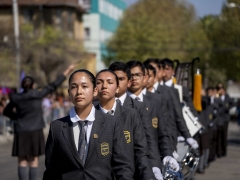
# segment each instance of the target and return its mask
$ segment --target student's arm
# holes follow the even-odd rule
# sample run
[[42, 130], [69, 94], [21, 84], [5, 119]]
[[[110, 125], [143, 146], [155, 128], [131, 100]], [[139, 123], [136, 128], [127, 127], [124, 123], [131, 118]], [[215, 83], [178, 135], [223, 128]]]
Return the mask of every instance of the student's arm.
[[50, 180], [57, 179], [61, 179], [61, 177], [58, 177], [57, 168], [58, 167], [57, 164], [54, 152], [54, 139], [52, 123], [51, 123], [47, 140], [46, 144], [45, 153], [45, 165], [46, 169], [43, 175], [43, 180]]
[[132, 159], [128, 157], [128, 151], [127, 153], [124, 147], [125, 147], [126, 142], [125, 138], [123, 134], [123, 130], [121, 125], [118, 121], [114, 119], [115, 121], [115, 129], [113, 135], [113, 140], [112, 159], [112, 166], [116, 180], [122, 180], [120, 179], [129, 180], [133, 180], [134, 170], [134, 163]]
[[17, 120], [17, 113], [13, 111], [15, 107], [14, 102], [13, 104], [12, 98], [5, 108], [3, 112], [3, 115], [8, 117], [12, 120]]
[[139, 116], [136, 110], [134, 110], [134, 126], [133, 131], [134, 151], [136, 164], [136, 168], [138, 168], [140, 175], [141, 178], [144, 179], [155, 179], [155, 177], [153, 173], [151, 164], [149, 160], [149, 153], [148, 146], [145, 133]]

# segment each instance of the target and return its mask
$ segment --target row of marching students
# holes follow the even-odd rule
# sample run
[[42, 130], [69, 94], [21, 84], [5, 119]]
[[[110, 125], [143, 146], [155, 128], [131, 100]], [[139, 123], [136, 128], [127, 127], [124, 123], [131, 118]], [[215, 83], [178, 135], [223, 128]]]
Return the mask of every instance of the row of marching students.
[[199, 121], [203, 124], [204, 128], [203, 132], [201, 134], [198, 139], [200, 146], [200, 155], [201, 153], [198, 169], [198, 173], [204, 173], [204, 169], [209, 166], [209, 163], [213, 161], [218, 157], [219, 158], [227, 155], [227, 140], [228, 126], [230, 118], [229, 110], [234, 106], [234, 102], [227, 93], [223, 85], [220, 83], [215, 87], [217, 88], [212, 87], [208, 87], [205, 91], [202, 92], [202, 110], [199, 115]]
[[[174, 70], [172, 61], [168, 59], [161, 60], [157, 59], [149, 59], [142, 63], [139, 61], [130, 61], [126, 63], [120, 62], [113, 62], [108, 69], [101, 70], [95, 77], [92, 73], [84, 69], [77, 70], [70, 75], [69, 80], [69, 97], [74, 106], [70, 111], [69, 115], [63, 118], [53, 121], [51, 124], [46, 145], [46, 157], [45, 161], [46, 169], [42, 179], [73, 179], [95, 180], [104, 179], [126, 179], [146, 180], [155, 179], [159, 180], [163, 179], [161, 170], [163, 166], [167, 164], [175, 171], [179, 171], [179, 165], [176, 160], [178, 155], [176, 148], [179, 134], [192, 148], [197, 149], [198, 145], [197, 141], [191, 137], [188, 129], [182, 115], [182, 108], [178, 91], [173, 87], [172, 77]], [[189, 107], [194, 108], [187, 89], [184, 89], [182, 98], [185, 102], [190, 104]]]

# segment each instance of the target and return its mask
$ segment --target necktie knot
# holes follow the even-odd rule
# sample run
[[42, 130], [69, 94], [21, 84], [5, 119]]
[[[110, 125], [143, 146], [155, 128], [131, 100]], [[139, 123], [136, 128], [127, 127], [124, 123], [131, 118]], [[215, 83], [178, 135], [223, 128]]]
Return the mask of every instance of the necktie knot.
[[114, 111], [113, 110], [109, 110], [107, 113], [107, 114], [112, 115], [113, 115]]
[[86, 125], [87, 125], [88, 121], [89, 120], [84, 120], [86, 121], [78, 121], [80, 126], [82, 127]]
[[116, 102], [120, 104], [121, 104], [121, 103], [120, 99], [116, 99]]
[[136, 97], [135, 100], [140, 101], [140, 98], [138, 97]]

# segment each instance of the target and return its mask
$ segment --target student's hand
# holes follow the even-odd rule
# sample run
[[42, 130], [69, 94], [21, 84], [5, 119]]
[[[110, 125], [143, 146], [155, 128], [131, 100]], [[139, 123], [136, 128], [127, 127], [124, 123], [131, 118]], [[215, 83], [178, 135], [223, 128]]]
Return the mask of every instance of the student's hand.
[[66, 76], [68, 75], [75, 69], [76, 65], [77, 64], [72, 64], [64, 71], [63, 75]]
[[197, 149], [199, 146], [196, 140], [192, 138], [187, 138], [187, 140], [186, 140], [189, 145], [194, 149]]
[[165, 158], [164, 156], [163, 163], [164, 167], [167, 163], [174, 171], [179, 171], [179, 165], [177, 161], [172, 157], [170, 156], [166, 156]]
[[157, 167], [152, 167], [153, 173], [156, 179], [159, 180], [163, 180], [163, 177], [159, 168]]

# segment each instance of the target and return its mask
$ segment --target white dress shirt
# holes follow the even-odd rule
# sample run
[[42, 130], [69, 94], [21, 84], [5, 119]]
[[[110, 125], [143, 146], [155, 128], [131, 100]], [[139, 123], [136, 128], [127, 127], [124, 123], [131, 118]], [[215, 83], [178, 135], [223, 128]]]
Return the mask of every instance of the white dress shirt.
[[117, 97], [114, 99], [119, 99], [121, 103], [121, 105], [123, 105], [125, 100], [127, 96], [127, 93], [124, 93], [121, 97], [117, 98]]
[[[115, 100], [113, 107], [110, 109], [114, 111], [113, 112], [111, 115], [114, 115], [116, 108], [117, 103]], [[107, 110], [101, 107], [100, 102], [99, 104], [100, 109], [103, 113], [107, 114], [109, 110]]]
[[156, 82], [153, 86], [154, 88], [152, 89], [157, 90], [158, 89], [159, 83], [160, 82]]
[[92, 108], [89, 114], [86, 119], [80, 119], [80, 117], [76, 114], [75, 107], [71, 108], [70, 113], [69, 111], [70, 118], [73, 124], [73, 130], [74, 140], [76, 147], [77, 151], [78, 149], [79, 137], [80, 132], [80, 128], [81, 128], [78, 122], [79, 121], [81, 121], [88, 120], [87, 127], [86, 131], [87, 137], [86, 152], [88, 152], [89, 141], [91, 133], [93, 123], [95, 119], [95, 108], [93, 105]]
[[171, 87], [172, 87], [173, 84], [173, 80], [171, 79], [165, 82], [165, 84], [166, 86]]
[[145, 87], [142, 91], [143, 95], [146, 95], [147, 89]]
[[221, 98], [221, 99], [224, 103], [225, 99], [225, 95], [222, 95]]
[[139, 97], [141, 102], [143, 102], [143, 93], [141, 92], [137, 97], [136, 95], [131, 93], [132, 92], [127, 91], [127, 93], [132, 99], [136, 99], [134, 98]]

